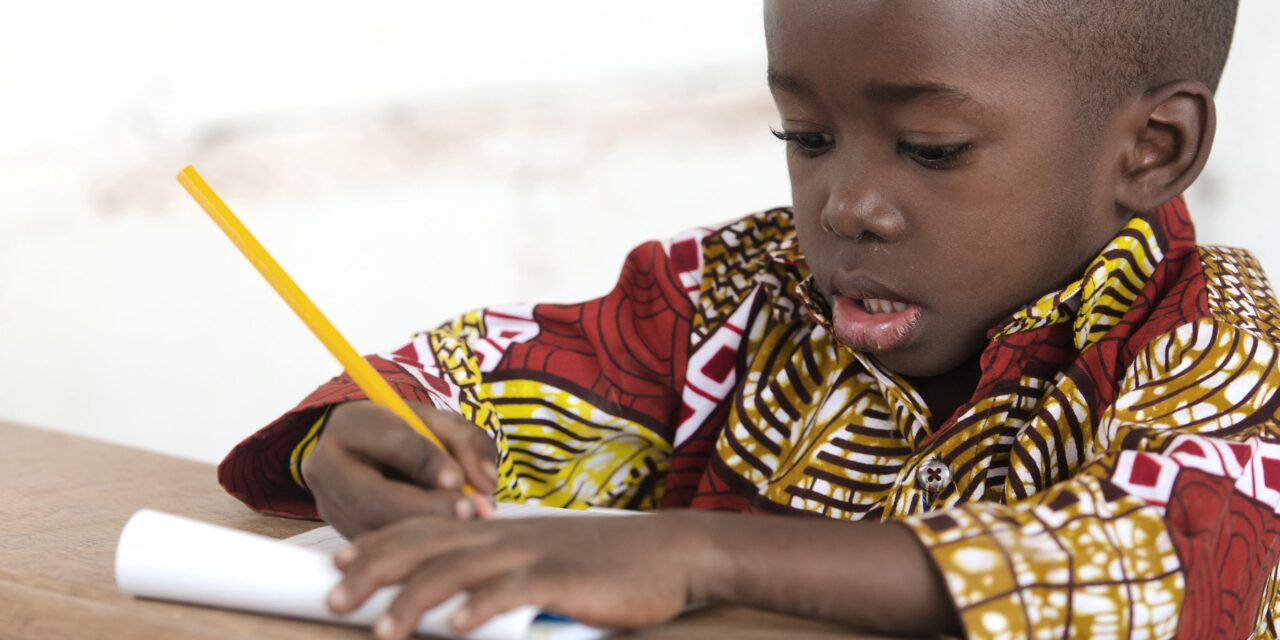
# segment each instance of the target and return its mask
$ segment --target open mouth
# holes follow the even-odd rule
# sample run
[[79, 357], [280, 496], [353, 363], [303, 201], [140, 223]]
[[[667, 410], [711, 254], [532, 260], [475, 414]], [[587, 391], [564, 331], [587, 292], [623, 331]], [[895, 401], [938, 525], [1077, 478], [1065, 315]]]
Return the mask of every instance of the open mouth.
[[838, 340], [854, 350], [873, 353], [891, 351], [907, 346], [916, 339], [922, 309], [914, 303], [882, 298], [841, 295], [835, 295], [832, 307], [833, 332]]
[[860, 303], [864, 310], [872, 314], [879, 314], [894, 313], [906, 311], [909, 307], [907, 303], [889, 300], [873, 298], [856, 299], [856, 302]]

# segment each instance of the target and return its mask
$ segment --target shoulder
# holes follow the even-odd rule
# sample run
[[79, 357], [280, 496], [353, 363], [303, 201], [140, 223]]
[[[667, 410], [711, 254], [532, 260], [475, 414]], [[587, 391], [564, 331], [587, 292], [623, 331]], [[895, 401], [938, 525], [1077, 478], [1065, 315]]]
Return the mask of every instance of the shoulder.
[[[698, 261], [697, 290], [690, 293], [697, 310], [695, 320], [695, 334], [702, 334], [717, 326], [745, 304], [751, 301], [757, 290], [766, 289], [775, 314], [791, 317], [800, 305], [794, 290], [807, 275], [794, 228], [791, 208], [781, 207], [753, 213], [707, 230], [697, 240]], [[672, 255], [676, 255], [674, 244]]]
[[1123, 423], [1151, 428], [1229, 437], [1236, 436], [1246, 437], [1262, 425], [1273, 425], [1280, 409], [1280, 353], [1276, 342], [1251, 321], [1218, 317], [1212, 314], [1184, 324], [1153, 339], [1138, 354], [1128, 368], [1112, 408], [1112, 415]]
[[1202, 277], [1194, 279], [1203, 284], [1198, 295], [1202, 315], [1173, 327], [1145, 343], [1128, 366], [1113, 407], [1114, 417], [1128, 424], [1163, 430], [1216, 435], [1235, 439], [1280, 428], [1280, 307], [1258, 262], [1248, 251], [1230, 247], [1195, 247]]
[[748, 258], [779, 250], [785, 250], [794, 246], [796, 237], [791, 209], [787, 207], [779, 207], [752, 213], [711, 228], [703, 241], [703, 245], [708, 249], [716, 248], [717, 251], [726, 255], [734, 254], [742, 258]]
[[1205, 279], [1206, 300], [1210, 317], [1222, 324], [1231, 325], [1273, 344], [1280, 344], [1280, 307], [1265, 275], [1256, 259], [1250, 252], [1237, 248], [1200, 246], [1198, 252]]
[[801, 259], [791, 209], [780, 207], [749, 214], [718, 225], [690, 230], [676, 236], [669, 241], [669, 253], [673, 260], [689, 266], [698, 265], [702, 278], [720, 282], [763, 271], [770, 263], [780, 261], [798, 263]]

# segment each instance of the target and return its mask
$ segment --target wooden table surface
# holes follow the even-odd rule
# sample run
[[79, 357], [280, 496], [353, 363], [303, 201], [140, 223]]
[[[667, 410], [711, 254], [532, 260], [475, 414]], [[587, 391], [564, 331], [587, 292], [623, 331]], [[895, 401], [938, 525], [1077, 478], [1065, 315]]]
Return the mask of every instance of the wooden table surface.
[[[257, 515], [223, 492], [216, 482], [213, 466], [81, 438], [0, 422], [0, 638], [369, 638], [368, 632], [344, 627], [133, 598], [116, 590], [114, 579], [114, 552], [120, 531], [131, 514], [146, 507], [283, 539], [316, 527], [317, 523]], [[840, 627], [747, 609], [715, 607], [684, 616], [668, 625], [621, 636], [631, 638], [868, 638]]]

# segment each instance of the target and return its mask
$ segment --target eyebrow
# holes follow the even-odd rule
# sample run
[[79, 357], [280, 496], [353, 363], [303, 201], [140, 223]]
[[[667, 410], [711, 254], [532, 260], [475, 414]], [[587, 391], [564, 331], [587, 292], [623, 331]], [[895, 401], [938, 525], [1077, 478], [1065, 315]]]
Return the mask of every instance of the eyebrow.
[[[931, 82], [897, 83], [873, 82], [867, 88], [865, 92], [868, 98], [875, 102], [890, 103], [905, 103], [924, 98], [934, 98], [981, 108], [987, 108], [984, 104], [966, 92], [956, 87], [942, 83]], [[773, 69], [767, 69], [767, 83], [771, 89], [784, 91], [802, 97], [815, 97], [815, 92], [808, 84], [795, 75]]]
[[980, 107], [985, 106], [969, 94], [962, 90], [953, 86], [941, 83], [927, 82], [901, 84], [873, 82], [866, 90], [867, 96], [875, 102], [905, 103], [924, 98], [934, 98], [952, 102]]
[[810, 87], [796, 76], [770, 68], [767, 71], [767, 82], [770, 89], [783, 91], [805, 97], [814, 97], [814, 92]]

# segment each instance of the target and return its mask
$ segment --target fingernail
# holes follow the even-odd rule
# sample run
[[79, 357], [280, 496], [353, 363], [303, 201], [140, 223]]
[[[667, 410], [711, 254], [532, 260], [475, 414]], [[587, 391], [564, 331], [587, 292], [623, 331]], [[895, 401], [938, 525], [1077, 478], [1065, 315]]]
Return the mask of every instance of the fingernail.
[[474, 506], [472, 503], [470, 498], [462, 498], [455, 503], [455, 513], [459, 519], [469, 519], [474, 513]]
[[349, 545], [338, 552], [335, 556], [337, 563], [344, 566], [349, 564], [354, 561], [357, 554], [356, 546], [352, 545]]
[[459, 629], [468, 623], [471, 616], [469, 609], [464, 606], [459, 608], [450, 619], [450, 625], [455, 629]]
[[330, 593], [328, 599], [331, 608], [338, 609], [343, 609], [347, 608], [350, 597], [344, 586], [337, 586]]
[[374, 626], [374, 633], [378, 638], [388, 639], [392, 638], [395, 630], [395, 624], [393, 619], [389, 616], [384, 616]]
[[476, 496], [476, 510], [478, 515], [483, 518], [491, 518], [495, 516], [496, 503], [492, 497]]
[[491, 460], [482, 460], [482, 469], [486, 476], [495, 482], [498, 480], [498, 469], [496, 464]]
[[461, 478], [453, 469], [444, 469], [440, 474], [438, 478], [438, 483], [442, 488], [449, 489], [455, 489], [459, 487]]

